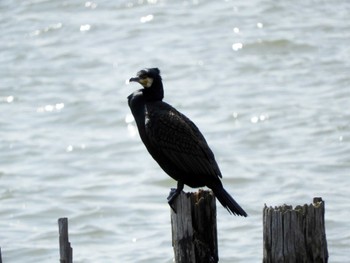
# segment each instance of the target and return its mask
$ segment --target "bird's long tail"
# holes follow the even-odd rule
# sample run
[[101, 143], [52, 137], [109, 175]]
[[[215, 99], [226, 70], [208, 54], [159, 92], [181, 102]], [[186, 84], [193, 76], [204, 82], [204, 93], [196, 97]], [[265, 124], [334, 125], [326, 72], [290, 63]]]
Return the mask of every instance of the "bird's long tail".
[[231, 196], [223, 187], [221, 187], [219, 188], [213, 189], [214, 193], [216, 197], [219, 201], [231, 214], [247, 217], [247, 214], [241, 207]]

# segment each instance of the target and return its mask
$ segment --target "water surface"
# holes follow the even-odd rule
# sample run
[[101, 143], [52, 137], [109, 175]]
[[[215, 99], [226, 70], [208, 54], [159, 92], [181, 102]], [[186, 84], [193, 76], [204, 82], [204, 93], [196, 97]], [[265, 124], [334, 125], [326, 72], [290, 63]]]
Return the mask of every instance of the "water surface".
[[161, 69], [165, 87], [165, 100], [190, 117], [204, 133], [221, 167], [225, 187], [249, 214], [248, 218], [232, 217], [218, 203], [219, 262], [259, 262], [262, 258], [262, 210], [264, 205], [298, 204], [311, 203], [313, 196], [321, 196], [326, 202], [326, 226], [330, 262], [347, 262], [350, 241], [349, 216], [350, 127], [349, 123], [350, 73], [350, 23], [348, 17], [350, 6], [348, 1], [237, 1], [44, 1], [5, 1], [0, 2], [0, 113], [0, 217], [0, 244], [4, 262], [46, 262], [58, 260], [58, 241], [57, 218], [68, 217], [70, 237], [76, 262], [172, 262], [173, 254], [171, 245], [170, 212], [166, 200], [170, 188], [177, 184], [162, 172], [146, 151], [139, 138], [125, 98], [139, 86], [126, 84], [126, 80], [143, 67], [157, 67]]

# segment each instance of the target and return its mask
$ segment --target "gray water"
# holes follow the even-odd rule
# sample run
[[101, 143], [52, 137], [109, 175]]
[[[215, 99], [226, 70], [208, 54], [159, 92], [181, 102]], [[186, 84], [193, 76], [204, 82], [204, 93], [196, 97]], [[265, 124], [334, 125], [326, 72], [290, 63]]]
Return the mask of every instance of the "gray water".
[[0, 5], [0, 202], [0, 244], [4, 262], [59, 262], [57, 218], [68, 217], [70, 237], [76, 262], [173, 262], [173, 253], [171, 245], [170, 212], [166, 199], [170, 188], [176, 185], [149, 156], [139, 138], [125, 98], [140, 86], [125, 82], [143, 67], [157, 67], [161, 69], [165, 87], [165, 100], [190, 117], [202, 131], [215, 154], [222, 173], [225, 187], [249, 214], [248, 218], [234, 217], [218, 204], [218, 230], [220, 262], [262, 262], [262, 210], [265, 205], [297, 204], [311, 203], [314, 196], [321, 196], [326, 202], [326, 228], [330, 262], [348, 262], [350, 241], [350, 168], [350, 127], [349, 123], [350, 73], [350, 2], [346, 0], [284, 1], [263, 0], [245, 1], [156, 1], [47, 1], [43, 0], [21, 1], [1, 0]]

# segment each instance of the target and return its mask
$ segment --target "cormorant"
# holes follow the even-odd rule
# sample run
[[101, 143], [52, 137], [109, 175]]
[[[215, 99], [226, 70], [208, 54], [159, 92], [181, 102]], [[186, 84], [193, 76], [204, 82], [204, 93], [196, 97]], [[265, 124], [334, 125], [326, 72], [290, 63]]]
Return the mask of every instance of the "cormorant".
[[191, 120], [170, 105], [162, 101], [164, 96], [163, 86], [159, 68], [148, 68], [138, 72], [136, 77], [130, 78], [129, 82], [138, 82], [144, 87], [136, 91], [128, 96], [128, 103], [137, 125], [140, 136], [149, 153], [166, 173], [171, 177], [177, 181], [177, 189], [172, 189], [168, 197], [168, 203], [172, 208], [172, 203], [182, 190], [185, 184], [191, 187], [202, 187], [206, 186], [213, 190], [214, 194], [223, 206], [231, 213], [242, 216], [247, 216], [246, 212], [239, 205], [229, 194], [223, 187], [221, 180], [222, 176], [213, 154], [201, 132]]

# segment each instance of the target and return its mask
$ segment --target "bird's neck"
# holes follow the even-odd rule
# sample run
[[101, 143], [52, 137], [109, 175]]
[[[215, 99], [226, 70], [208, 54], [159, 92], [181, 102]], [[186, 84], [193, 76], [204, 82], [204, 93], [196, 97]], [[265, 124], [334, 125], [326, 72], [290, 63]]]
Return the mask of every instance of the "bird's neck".
[[145, 101], [162, 101], [164, 94], [163, 86], [161, 81], [154, 81], [152, 86], [148, 88], [144, 88], [143, 91], [143, 93]]

